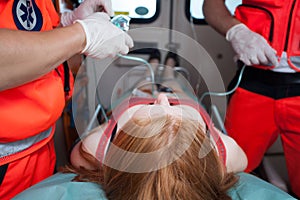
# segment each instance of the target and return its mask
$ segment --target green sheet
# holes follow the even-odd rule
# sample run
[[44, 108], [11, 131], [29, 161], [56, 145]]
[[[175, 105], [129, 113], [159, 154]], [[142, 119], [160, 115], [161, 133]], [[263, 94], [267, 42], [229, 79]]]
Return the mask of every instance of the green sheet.
[[[14, 198], [14, 200], [31, 200], [35, 199], [52, 200], [107, 200], [104, 193], [99, 185], [93, 183], [83, 182], [72, 182], [71, 180], [76, 175], [72, 174], [62, 174], [58, 173], [41, 182], [26, 190]], [[272, 185], [252, 175], [244, 173], [240, 173], [236, 175], [239, 176], [239, 182], [234, 187], [230, 189], [228, 193], [232, 198], [234, 200], [293, 200], [295, 199], [283, 191]]]

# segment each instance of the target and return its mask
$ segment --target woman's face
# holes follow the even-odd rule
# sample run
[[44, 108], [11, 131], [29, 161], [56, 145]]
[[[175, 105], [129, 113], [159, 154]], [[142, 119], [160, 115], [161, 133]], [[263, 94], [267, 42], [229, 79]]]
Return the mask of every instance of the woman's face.
[[168, 98], [166, 94], [162, 93], [160, 93], [157, 98], [153, 105], [137, 105], [130, 108], [124, 113], [122, 115], [119, 119], [118, 122], [118, 127], [122, 127], [129, 119], [144, 119], [146, 118], [151, 120], [151, 117], [165, 116], [169, 115], [170, 116], [181, 118], [182, 117], [198, 121], [204, 126], [205, 123], [197, 110], [190, 106], [184, 105], [170, 105], [169, 99]]
[[[184, 117], [185, 119], [196, 120], [203, 127], [203, 131], [205, 131], [205, 123], [197, 110], [190, 106], [184, 105], [171, 105], [166, 94], [160, 93], [157, 98], [153, 105], [137, 105], [129, 108], [122, 114], [118, 120], [117, 132], [119, 132], [122, 127], [131, 119], [134, 121], [138, 121], [137, 119], [146, 119], [146, 121], [152, 117], [168, 116], [179, 117], [177, 118]], [[85, 139], [84, 138], [83, 144], [87, 152], [93, 155], [96, 155], [96, 153], [100, 139], [108, 124], [104, 124], [99, 126], [95, 132]], [[72, 159], [74, 160], [74, 156]]]

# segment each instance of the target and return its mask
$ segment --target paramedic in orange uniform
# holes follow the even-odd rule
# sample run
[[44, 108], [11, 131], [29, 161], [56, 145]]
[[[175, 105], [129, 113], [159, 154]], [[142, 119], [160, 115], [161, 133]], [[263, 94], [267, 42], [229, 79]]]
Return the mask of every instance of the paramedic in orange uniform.
[[[119, 53], [126, 54], [133, 43], [129, 35], [110, 23], [111, 5], [110, 1], [104, 0], [87, 0], [77, 9], [70, 13], [62, 14], [61, 23], [64, 27], [53, 29], [59, 25], [60, 19], [56, 12], [51, 0], [1, 0], [0, 5], [0, 66], [1, 70], [0, 79], [0, 119], [1, 123], [0, 132], [0, 199], [10, 199], [14, 196], [30, 186], [48, 177], [54, 172], [55, 160], [55, 154], [53, 140], [56, 120], [60, 117], [65, 101], [72, 94], [72, 84], [73, 80], [69, 70], [63, 67], [61, 63], [78, 53], [82, 53], [88, 56], [101, 59]], [[99, 5], [104, 7], [104, 12], [94, 12]]]
[[[236, 54], [235, 59], [241, 61], [247, 66], [243, 75], [242, 80], [238, 88], [230, 99], [228, 110], [225, 123], [228, 133], [233, 137], [246, 153], [248, 158], [248, 166], [246, 171], [250, 172], [259, 165], [266, 151], [274, 142], [279, 135], [281, 136], [292, 191], [300, 198], [300, 128], [299, 124], [300, 118], [300, 48], [299, 44], [300, 38], [300, 22], [299, 18], [300, 14], [300, 0], [263, 0], [259, 1], [253, 0], [243, 0], [242, 5], [238, 6], [235, 12], [235, 16], [232, 16], [225, 6], [224, 0], [205, 0], [203, 9], [207, 22], [220, 33], [224, 35], [231, 44]], [[240, 71], [238, 71], [237, 75], [231, 84], [235, 84]]]

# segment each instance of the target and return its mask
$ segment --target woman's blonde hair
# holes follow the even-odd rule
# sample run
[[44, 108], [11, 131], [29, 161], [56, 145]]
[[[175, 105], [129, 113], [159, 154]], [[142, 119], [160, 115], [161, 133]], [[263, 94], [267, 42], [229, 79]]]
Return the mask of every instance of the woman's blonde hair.
[[[169, 200], [180, 199], [215, 200], [220, 199], [225, 200], [230, 198], [225, 192], [237, 182], [237, 178], [231, 173], [227, 173], [224, 166], [209, 141], [208, 136], [201, 130], [203, 129], [198, 122], [173, 116], [157, 116], [150, 119], [137, 119], [131, 120], [125, 124], [123, 128], [118, 132], [116, 137], [113, 141], [114, 148], [109, 147], [105, 160], [105, 165], [99, 165], [96, 176], [88, 170], [82, 169], [68, 169], [79, 174], [78, 179], [96, 182], [100, 184], [106, 193], [108, 199], [116, 200], [121, 199], [131, 200], [158, 199]], [[86, 156], [86, 152], [80, 151], [89, 161], [93, 163], [96, 161]], [[200, 156], [199, 151], [205, 152], [205, 156]], [[118, 153], [121, 148], [124, 156]], [[150, 154], [155, 155], [151, 157], [146, 156]], [[94, 176], [89, 178], [87, 174]]]

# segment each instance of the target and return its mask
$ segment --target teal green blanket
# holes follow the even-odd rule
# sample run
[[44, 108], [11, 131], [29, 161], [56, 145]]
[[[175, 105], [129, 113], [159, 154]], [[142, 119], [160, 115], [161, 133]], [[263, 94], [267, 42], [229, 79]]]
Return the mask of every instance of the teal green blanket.
[[[30, 200], [34, 199], [53, 200], [106, 200], [105, 194], [99, 185], [93, 183], [83, 182], [72, 182], [71, 180], [76, 175], [72, 174], [62, 174], [58, 173], [41, 182], [26, 190], [14, 198], [14, 200]], [[230, 189], [228, 193], [232, 198], [234, 200], [293, 200], [295, 199], [283, 191], [272, 185], [252, 175], [244, 173], [238, 173], [237, 176], [240, 176], [239, 181], [234, 187]]]

